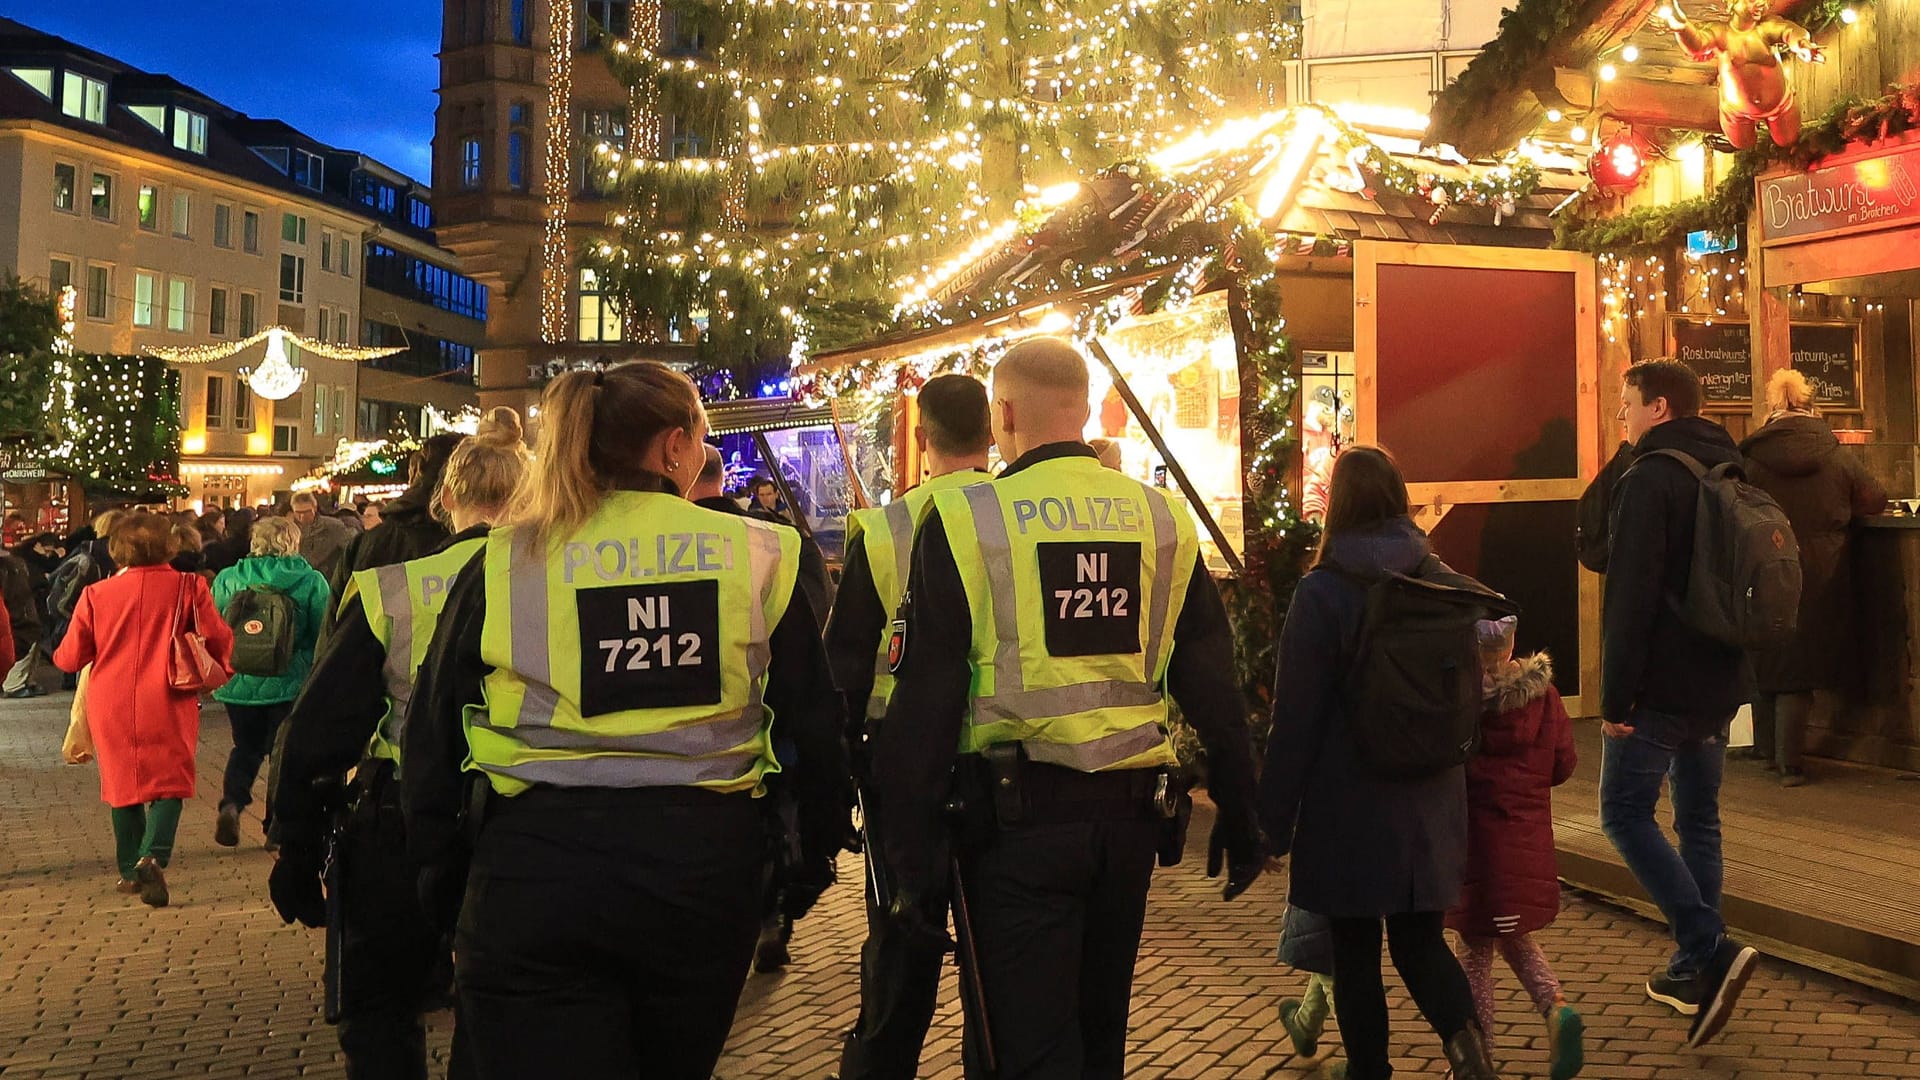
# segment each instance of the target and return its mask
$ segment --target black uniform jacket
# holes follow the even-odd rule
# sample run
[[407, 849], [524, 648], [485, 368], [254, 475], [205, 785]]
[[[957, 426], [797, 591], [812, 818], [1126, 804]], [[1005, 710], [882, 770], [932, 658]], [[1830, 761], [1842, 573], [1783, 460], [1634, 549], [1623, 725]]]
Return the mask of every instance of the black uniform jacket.
[[[889, 816], [882, 850], [902, 890], [924, 893], [941, 880], [941, 866], [932, 860], [945, 848], [943, 814], [950, 787], [949, 778], [971, 694], [971, 612], [950, 544], [936, 508], [918, 530], [902, 614], [906, 622], [904, 651], [895, 673], [897, 681], [887, 712], [872, 741], [874, 779]], [[1175, 627], [1166, 686], [1208, 750], [1209, 789], [1224, 822], [1238, 821], [1245, 837], [1255, 835], [1255, 785], [1244, 703], [1232, 665], [1233, 641], [1224, 606], [1202, 560], [1196, 559], [1186, 600]], [[1042, 461], [1071, 456], [1096, 457], [1088, 445], [1074, 442], [1043, 445], [1023, 455], [1001, 475], [1009, 476]]]
[[[283, 726], [279, 782], [273, 794], [273, 816], [283, 845], [319, 845], [324, 831], [326, 810], [314, 782], [341, 776], [360, 761], [388, 705], [384, 669], [386, 651], [366, 621], [361, 597], [357, 594], [341, 608], [333, 634], [326, 639], [305, 686]], [[491, 527], [483, 522], [452, 537], [445, 545], [485, 536]]]
[[[403, 737], [403, 787], [410, 853], [423, 865], [437, 865], [459, 856], [466, 785], [460, 771], [468, 753], [463, 710], [483, 703], [482, 680], [493, 669], [481, 659], [481, 638], [487, 604], [483, 551], [456, 578], [425, 661], [420, 670]], [[774, 738], [791, 740], [800, 759], [784, 768], [792, 777], [801, 812], [802, 843], [806, 857], [829, 857], [849, 835], [846, 750], [839, 730], [840, 702], [827, 670], [815, 616], [797, 592], [770, 636], [771, 658], [764, 699], [773, 716]], [[654, 474], [643, 474], [620, 486], [629, 490], [678, 492], [670, 480]]]

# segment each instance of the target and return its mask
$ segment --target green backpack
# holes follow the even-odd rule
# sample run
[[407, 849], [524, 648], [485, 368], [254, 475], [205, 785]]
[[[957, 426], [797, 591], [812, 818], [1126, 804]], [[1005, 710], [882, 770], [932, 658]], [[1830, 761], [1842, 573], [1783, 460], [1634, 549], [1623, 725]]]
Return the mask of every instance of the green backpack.
[[271, 677], [284, 673], [290, 665], [293, 653], [296, 613], [293, 601], [284, 593], [266, 586], [254, 585], [231, 597], [222, 615], [235, 633], [230, 665], [237, 674]]

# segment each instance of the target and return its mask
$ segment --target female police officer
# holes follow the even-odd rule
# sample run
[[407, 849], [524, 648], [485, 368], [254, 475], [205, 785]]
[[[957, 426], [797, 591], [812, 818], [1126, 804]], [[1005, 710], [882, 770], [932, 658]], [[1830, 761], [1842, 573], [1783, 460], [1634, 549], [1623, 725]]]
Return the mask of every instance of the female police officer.
[[[407, 856], [400, 806], [400, 734], [414, 678], [456, 573], [471, 560], [518, 487], [529, 463], [517, 413], [497, 407], [453, 453], [431, 499], [455, 531], [445, 548], [422, 558], [352, 573], [334, 630], [288, 720], [272, 807], [282, 850], [270, 877], [271, 895], [283, 919], [318, 926], [327, 914], [319, 883], [332, 794], [348, 769], [356, 769], [352, 805], [335, 848], [338, 952], [330, 954], [339, 1039], [352, 1079], [426, 1077], [427, 1063], [422, 1007], [445, 983], [446, 943], [417, 903], [415, 874]], [[456, 1032], [451, 1075], [457, 1080], [469, 1075], [464, 1026]]]
[[[796, 745], [803, 846], [830, 851], [848, 832], [845, 762], [834, 695], [811, 609], [794, 599], [797, 533], [697, 507], [680, 497], [704, 465], [705, 416], [692, 383], [664, 365], [642, 362], [559, 377], [544, 394], [536, 465], [510, 520], [458, 578], [421, 674], [403, 740], [410, 845], [433, 881], [458, 854], [460, 808], [466, 803], [472, 862], [456, 933], [457, 985], [483, 1077], [656, 1077], [707, 1080], [728, 1034], [756, 938], [764, 825], [753, 800], [766, 773], [778, 769], [771, 748], [776, 734]], [[464, 762], [486, 785], [468, 805], [460, 773]]]

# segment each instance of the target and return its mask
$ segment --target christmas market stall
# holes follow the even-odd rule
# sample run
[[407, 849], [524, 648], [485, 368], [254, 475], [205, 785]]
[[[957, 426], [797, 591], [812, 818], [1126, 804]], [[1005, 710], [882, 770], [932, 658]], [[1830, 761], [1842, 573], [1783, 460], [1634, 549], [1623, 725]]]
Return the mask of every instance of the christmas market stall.
[[842, 413], [839, 403], [807, 404], [785, 397], [722, 402], [708, 406], [709, 438], [721, 449], [727, 494], [745, 503], [758, 480], [772, 480], [778, 495], [777, 509], [817, 542], [829, 564], [838, 565], [844, 558], [846, 513], [871, 505], [867, 478], [884, 477], [886, 456], [877, 448], [890, 446], [891, 411], [869, 407], [864, 410], [870, 424], [878, 422], [883, 428], [866, 440], [856, 436], [857, 417]]
[[[1601, 459], [1600, 410], [1593, 376], [1598, 325], [1593, 259], [1551, 250], [1551, 212], [1586, 184], [1575, 163], [1532, 148], [1474, 164], [1448, 152], [1419, 150], [1421, 118], [1307, 104], [1224, 124], [1130, 164], [1033, 196], [1022, 212], [952, 259], [903, 284], [900, 321], [918, 328], [815, 356], [800, 372], [802, 396], [816, 402], [884, 401], [896, 412], [892, 433], [912, 431], [915, 389], [933, 374], [954, 369], [984, 375], [1008, 344], [1031, 334], [1073, 335], [1094, 361], [1089, 439], [1112, 442], [1121, 471], [1169, 490], [1194, 513], [1209, 568], [1231, 581], [1243, 678], [1257, 700], [1269, 678], [1278, 616], [1314, 539], [1333, 456], [1351, 442], [1382, 443], [1398, 455], [1442, 557], [1516, 597], [1529, 612], [1522, 634], [1561, 656], [1561, 681], [1576, 710], [1593, 682], [1598, 591], [1573, 561], [1574, 502]], [[907, 439], [897, 439], [888, 474], [872, 485], [882, 499], [922, 477]]]
[[[1696, 368], [1706, 389], [1707, 413], [1742, 440], [1768, 421], [1768, 379], [1789, 367], [1807, 376], [1822, 416], [1893, 498], [1894, 514], [1870, 518], [1855, 549], [1861, 626], [1902, 627], [1900, 634], [1869, 634], [1843, 650], [1859, 664], [1837, 707], [1817, 710], [1809, 745], [1818, 754], [1909, 769], [1920, 767], [1920, 693], [1913, 689], [1910, 643], [1920, 627], [1920, 468], [1920, 343], [1914, 335], [1920, 288], [1920, 12], [1905, 4], [1809, 2], [1780, 4], [1771, 18], [1627, 0], [1588, 5], [1538, 0], [1518, 6], [1500, 38], [1438, 99], [1429, 138], [1490, 153], [1529, 137], [1586, 143], [1594, 187], [1560, 215], [1558, 245], [1598, 256], [1603, 296], [1602, 385], [1614, 386], [1627, 364], [1670, 355]], [[1557, 33], [1539, 32], [1556, 10], [1568, 14]]]

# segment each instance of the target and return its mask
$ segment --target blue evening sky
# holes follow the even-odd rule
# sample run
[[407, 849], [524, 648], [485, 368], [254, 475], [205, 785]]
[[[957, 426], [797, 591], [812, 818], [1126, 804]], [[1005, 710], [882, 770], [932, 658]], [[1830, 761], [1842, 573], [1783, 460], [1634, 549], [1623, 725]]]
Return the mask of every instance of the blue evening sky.
[[248, 115], [281, 119], [333, 146], [361, 151], [424, 182], [429, 180], [441, 10], [438, 0], [48, 0], [13, 0], [4, 7], [7, 16], [148, 71], [167, 74]]

